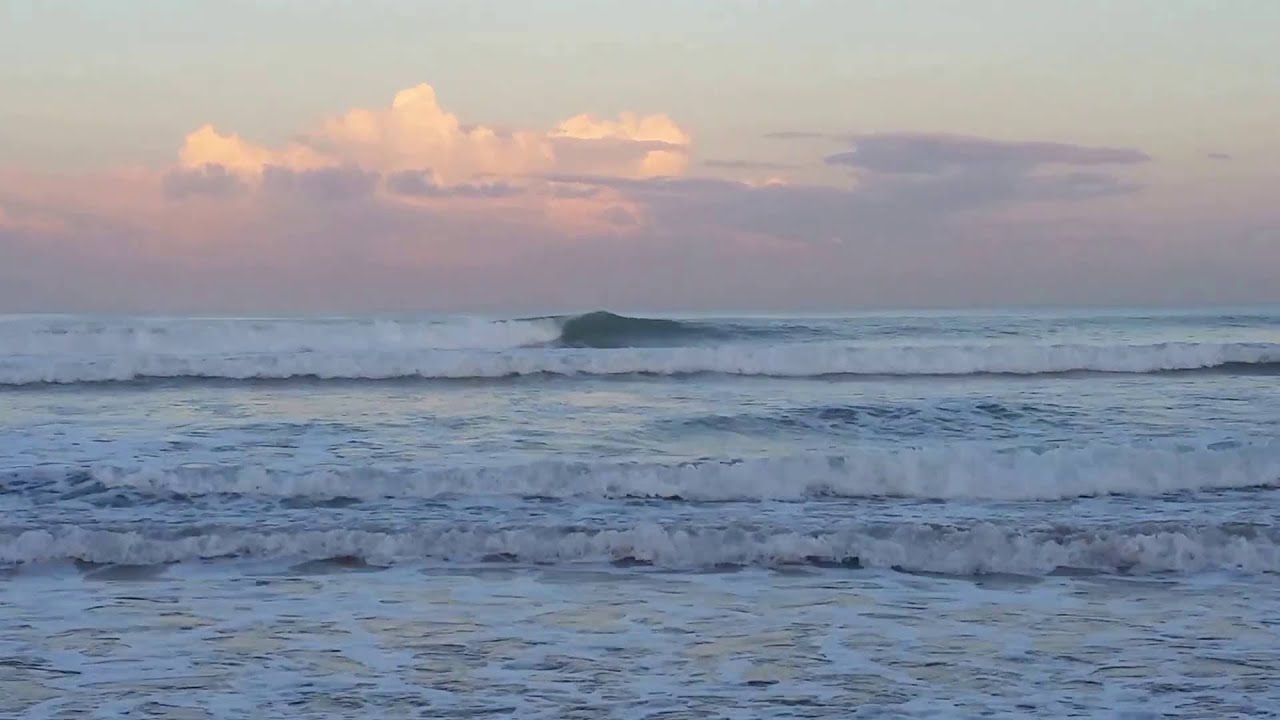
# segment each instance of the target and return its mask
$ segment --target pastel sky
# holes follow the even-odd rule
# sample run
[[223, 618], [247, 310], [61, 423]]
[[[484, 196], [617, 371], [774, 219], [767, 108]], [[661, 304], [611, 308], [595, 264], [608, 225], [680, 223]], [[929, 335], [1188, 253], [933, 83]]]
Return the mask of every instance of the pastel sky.
[[70, 311], [247, 313], [408, 311], [653, 310], [838, 310], [881, 307], [1280, 302], [1280, 27], [1280, 3], [1273, 0], [705, 0], [440, 0], [270, 0], [59, 2], [0, 0], [0, 312]]

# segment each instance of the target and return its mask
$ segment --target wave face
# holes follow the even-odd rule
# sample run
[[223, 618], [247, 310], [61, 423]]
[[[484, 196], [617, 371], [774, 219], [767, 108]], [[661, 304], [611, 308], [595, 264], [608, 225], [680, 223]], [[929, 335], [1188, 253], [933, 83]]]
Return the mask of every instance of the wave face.
[[683, 342], [695, 342], [730, 338], [734, 335], [726, 328], [720, 328], [713, 324], [667, 319], [642, 318], [619, 315], [605, 311], [595, 312], [562, 318], [559, 342], [562, 346], [580, 348], [616, 348], [657, 345], [677, 345]]
[[257, 467], [194, 466], [162, 468], [100, 466], [13, 471], [0, 477], [0, 493], [80, 496], [122, 489], [157, 497], [218, 495], [223, 494], [288, 498], [442, 498], [473, 496], [609, 499], [656, 498], [703, 502], [889, 497], [934, 500], [1044, 501], [1107, 495], [1153, 496], [1192, 491], [1280, 487], [1280, 441], [1224, 447], [1182, 447], [1165, 444], [1010, 451], [960, 446], [924, 449], [865, 449], [834, 457], [795, 457], [679, 464], [546, 461], [500, 467], [429, 469], [352, 466], [320, 470], [286, 470]]
[[623, 562], [674, 568], [808, 564], [822, 566], [895, 568], [912, 571], [967, 575], [1001, 573], [1041, 575], [1064, 569], [1104, 572], [1201, 572], [1219, 570], [1280, 573], [1280, 538], [1273, 527], [1161, 524], [1118, 529], [1082, 529], [1024, 530], [986, 523], [967, 528], [912, 525], [879, 528], [857, 527], [817, 533], [753, 526], [702, 528], [645, 523], [626, 528], [593, 530], [576, 527], [525, 527], [496, 529], [470, 524], [401, 531], [335, 530], [268, 531], [235, 529], [165, 534], [68, 527], [0, 534], [0, 563], [30, 563], [71, 560], [124, 565], [146, 565], [217, 558], [305, 559], [356, 558], [379, 566], [403, 561], [508, 562], [548, 564]]

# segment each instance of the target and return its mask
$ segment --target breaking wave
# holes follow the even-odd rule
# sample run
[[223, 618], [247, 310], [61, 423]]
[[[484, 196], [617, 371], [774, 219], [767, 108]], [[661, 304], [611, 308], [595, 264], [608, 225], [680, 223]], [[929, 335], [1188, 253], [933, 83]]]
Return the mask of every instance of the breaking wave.
[[1115, 494], [1145, 496], [1194, 491], [1280, 487], [1280, 440], [1245, 444], [1229, 443], [1200, 447], [1166, 444], [1011, 450], [998, 450], [985, 445], [889, 449], [865, 448], [837, 457], [807, 456], [677, 464], [546, 461], [522, 465], [436, 469], [355, 466], [332, 469], [293, 469], [200, 465], [160, 468], [106, 466], [16, 470], [0, 476], [0, 492], [78, 498], [97, 492], [125, 490], [152, 496], [193, 496], [226, 494], [288, 498], [439, 498], [477, 496], [616, 499], [621, 498], [654, 498], [693, 501], [800, 500], [825, 497], [893, 497], [941, 500], [1043, 501]]
[[1144, 345], [1020, 345], [863, 347], [817, 343], [767, 346], [729, 345], [698, 347], [602, 349], [523, 348], [505, 351], [372, 349], [331, 353], [309, 349], [285, 352], [240, 352], [230, 349], [200, 352], [137, 352], [104, 356], [0, 356], [0, 385], [60, 384], [165, 379], [282, 380], [290, 379], [355, 380], [501, 378], [536, 375], [588, 376], [717, 374], [798, 378], [840, 376], [943, 376], [1005, 374], [1027, 375], [1084, 372], [1141, 374], [1201, 370], [1248, 373], [1280, 373], [1280, 343], [1167, 343]]
[[955, 343], [891, 343], [859, 335], [856, 326], [832, 326], [829, 322], [696, 320], [631, 317], [599, 311], [584, 314], [507, 320], [456, 319], [330, 318], [291, 319], [171, 318], [7, 317], [0, 324], [0, 385], [65, 384], [170, 379], [272, 380], [305, 379], [365, 380], [501, 378], [536, 375], [584, 376], [717, 374], [773, 377], [1019, 375], [1079, 372], [1138, 373], [1205, 371], [1240, 373], [1280, 373], [1280, 342], [1056, 343], [1009, 339]]
[[315, 318], [134, 318], [103, 319], [73, 316], [0, 317], [0, 345], [5, 355], [57, 357], [71, 355], [105, 356], [172, 355], [185, 356], [220, 353], [278, 356], [305, 353], [341, 355], [365, 351], [388, 353], [440, 350], [510, 350], [533, 347], [608, 348], [669, 345], [681, 342], [724, 340], [743, 335], [773, 335], [786, 330], [762, 326], [633, 317], [598, 311], [583, 314], [502, 320], [477, 319]]
[[406, 531], [344, 530], [271, 531], [228, 529], [164, 534], [67, 526], [0, 535], [0, 564], [20, 564], [72, 560], [121, 565], [145, 565], [218, 558], [249, 558], [290, 560], [347, 559], [378, 565], [417, 561], [561, 564], [615, 562], [677, 569], [804, 564], [847, 568], [874, 567], [965, 575], [989, 573], [1047, 574], [1056, 571], [1196, 573], [1210, 571], [1280, 572], [1280, 540], [1274, 530], [1250, 525], [1202, 526], [1167, 524], [1106, 529], [1080, 528], [1025, 530], [987, 523], [965, 528], [918, 525], [849, 528], [817, 533], [743, 526], [712, 528], [649, 524], [609, 529], [587, 529], [576, 527], [528, 527], [494, 528], [471, 524], [449, 524]]

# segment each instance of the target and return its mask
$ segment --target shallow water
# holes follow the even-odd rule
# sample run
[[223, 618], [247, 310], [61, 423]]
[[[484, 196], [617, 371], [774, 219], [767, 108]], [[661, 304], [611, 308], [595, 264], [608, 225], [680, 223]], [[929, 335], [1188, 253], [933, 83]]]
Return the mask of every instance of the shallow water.
[[1268, 717], [1280, 706], [1280, 494], [1280, 311], [1249, 308], [1226, 311], [873, 315], [845, 318], [687, 318], [652, 324], [608, 316], [492, 322], [478, 319], [127, 319], [23, 316], [0, 323], [0, 717], [407, 717], [464, 716], [575, 717]]
[[910, 575], [890, 571], [804, 569], [677, 573], [646, 569], [423, 566], [372, 571], [336, 564], [288, 568], [250, 563], [237, 571], [199, 564], [109, 577], [62, 567], [12, 579], [27, 592], [5, 592], [0, 646], [6, 711], [32, 718], [135, 715], [149, 717], [407, 717], [442, 716], [601, 717], [971, 717], [989, 714], [1046, 717], [1272, 716], [1280, 700], [1275, 585], [1228, 574], [1189, 579], [995, 576], [964, 578]]

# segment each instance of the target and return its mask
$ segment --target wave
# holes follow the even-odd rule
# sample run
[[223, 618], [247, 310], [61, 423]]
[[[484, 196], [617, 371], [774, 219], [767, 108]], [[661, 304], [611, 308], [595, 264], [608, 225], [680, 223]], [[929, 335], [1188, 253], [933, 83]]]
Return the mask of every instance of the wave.
[[715, 374], [796, 378], [844, 376], [897, 376], [1029, 375], [1080, 372], [1143, 374], [1203, 370], [1243, 373], [1280, 373], [1280, 343], [1220, 343], [1204, 342], [1119, 345], [1045, 345], [1019, 344], [910, 346], [851, 346], [846, 344], [726, 345], [699, 347], [603, 349], [529, 348], [500, 351], [454, 350], [357, 350], [334, 352], [310, 349], [282, 352], [239, 352], [229, 349], [188, 352], [137, 352], [98, 356], [0, 356], [0, 384], [13, 386], [168, 379], [278, 380], [299, 379], [333, 380], [456, 379], [502, 378], [537, 375], [595, 376]]
[[71, 316], [33, 316], [7, 317], [0, 325], [0, 344], [6, 355], [56, 357], [70, 355], [116, 356], [121, 355], [186, 355], [212, 353], [283, 355], [298, 353], [347, 353], [369, 350], [381, 352], [447, 350], [507, 350], [530, 347], [606, 348], [668, 345], [683, 341], [720, 340], [742, 335], [775, 333], [766, 326], [630, 317], [602, 311], [581, 314], [502, 320], [468, 318], [435, 320], [380, 318], [139, 318], [102, 319]]
[[166, 534], [67, 526], [0, 535], [0, 565], [74, 560], [105, 564], [144, 565], [221, 558], [307, 560], [345, 558], [376, 565], [418, 561], [560, 564], [613, 562], [679, 569], [803, 564], [849, 568], [876, 567], [964, 575], [1010, 573], [1041, 575], [1064, 569], [1126, 573], [1235, 571], [1280, 573], [1280, 538], [1273, 529], [1242, 525], [1203, 526], [1168, 524], [1109, 529], [1092, 528], [1027, 530], [990, 524], [962, 527], [911, 525], [848, 528], [816, 533], [754, 526], [692, 527], [649, 523], [620, 528], [540, 527], [493, 528], [474, 524], [450, 524], [404, 531], [336, 530], [267, 531], [236, 529], [191, 530]]
[[1206, 370], [1236, 373], [1280, 373], [1280, 342], [1195, 342], [1072, 344], [1006, 340], [975, 344], [888, 344], [848, 339], [849, 329], [837, 330], [821, 323], [706, 321], [632, 317], [599, 311], [583, 314], [509, 320], [406, 320], [359, 318], [281, 319], [20, 317], [0, 324], [0, 385], [63, 384], [167, 379], [192, 380], [265, 380], [318, 379], [363, 380], [500, 378], [536, 375], [591, 376], [716, 374], [778, 377], [1020, 375], [1079, 372], [1152, 373]]
[[561, 320], [553, 317], [522, 320], [488, 320], [480, 319], [428, 320], [381, 318], [135, 318], [104, 319], [70, 316], [29, 316], [0, 324], [0, 345], [5, 356], [52, 358], [85, 356], [102, 358], [149, 356], [194, 356], [224, 354], [248, 354], [264, 356], [286, 356], [296, 354], [348, 354], [372, 349], [381, 352], [406, 352], [440, 350], [498, 350], [554, 344], [561, 335]]
[[1150, 496], [1181, 492], [1280, 487], [1280, 440], [1245, 444], [1227, 443], [1195, 447], [1160, 444], [1008, 451], [983, 445], [930, 448], [862, 449], [837, 457], [809, 456], [675, 464], [544, 461], [522, 465], [436, 469], [359, 466], [330, 469], [301, 469], [200, 465], [161, 468], [104, 466], [15, 470], [0, 476], [0, 493], [49, 497], [80, 498], [123, 490], [161, 497], [225, 494], [283, 498], [440, 498], [482, 496], [609, 499], [650, 498], [695, 501], [752, 501], [879, 497], [954, 500], [1043, 501], [1116, 494]]
[[616, 348], [675, 344], [680, 342], [728, 339], [734, 336], [729, 327], [706, 323], [668, 319], [646, 318], [624, 316], [605, 311], [597, 311], [584, 314], [559, 318], [561, 333], [558, 343], [565, 347], [588, 348]]

